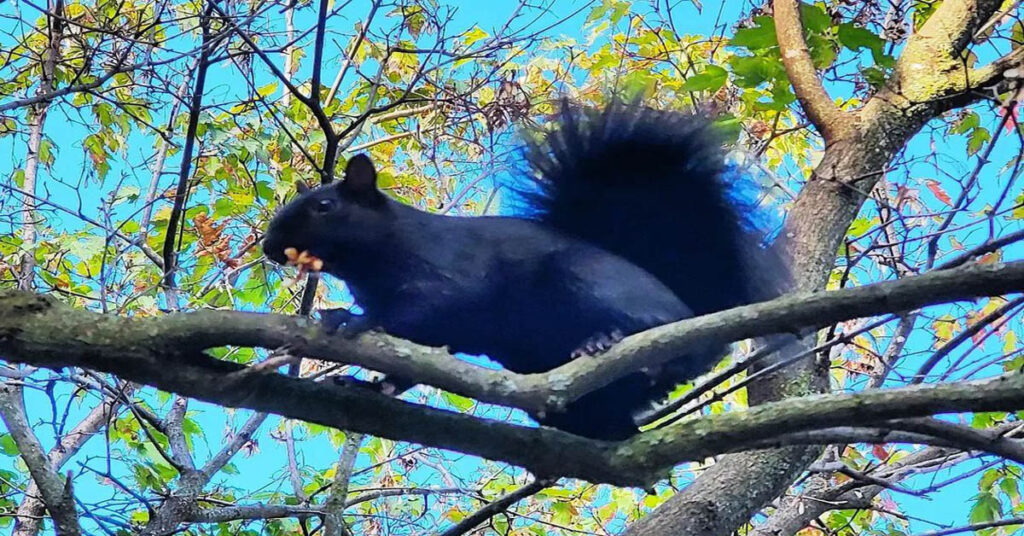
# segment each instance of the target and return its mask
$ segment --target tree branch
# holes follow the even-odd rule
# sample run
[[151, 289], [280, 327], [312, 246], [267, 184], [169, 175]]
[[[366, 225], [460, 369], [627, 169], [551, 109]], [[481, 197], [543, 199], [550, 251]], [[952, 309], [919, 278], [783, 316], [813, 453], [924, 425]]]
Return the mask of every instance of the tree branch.
[[803, 29], [799, 9], [801, 2], [797, 0], [774, 0], [774, 15], [777, 39], [784, 68], [800, 103], [811, 122], [821, 134], [827, 145], [840, 136], [850, 119], [835, 103], [827, 92], [818, 76], [803, 34]]
[[942, 112], [969, 104], [984, 95], [978, 90], [993, 87], [1002, 81], [1005, 71], [1020, 62], [1021, 54], [1014, 52], [987, 66], [974, 70], [966, 68], [966, 50], [978, 29], [995, 14], [1001, 4], [1001, 0], [954, 0], [941, 3], [920, 28], [909, 37], [895, 67], [896, 77], [888, 89], [873, 97], [868, 106], [888, 106], [893, 103], [906, 110], [924, 105], [920, 112], [923, 120]]
[[196, 469], [195, 464], [188, 446], [183, 429], [182, 422], [187, 411], [188, 399], [177, 395], [172, 401], [172, 405], [165, 420], [164, 427], [168, 439], [169, 453], [177, 469], [184, 473], [191, 472]]
[[907, 47], [924, 47], [950, 58], [959, 57], [971, 42], [977, 32], [998, 10], [1003, 0], [948, 0], [940, 3], [923, 25], [907, 39]]
[[1024, 517], [1011, 518], [986, 522], [982, 522], [969, 525], [949, 528], [921, 533], [915, 536], [948, 536], [954, 534], [979, 531], [992, 528], [1019, 525], [1024, 525]]
[[330, 487], [330, 493], [323, 506], [324, 513], [323, 530], [325, 536], [350, 536], [351, 532], [344, 519], [344, 511], [347, 505], [346, 499], [348, 494], [350, 482], [355, 462], [364, 437], [361, 433], [347, 433], [341, 455], [336, 466], [335, 477]]
[[[55, 471], [60, 469], [68, 459], [75, 455], [87, 441], [106, 424], [120, 404], [119, 399], [112, 397], [103, 400], [86, 415], [73, 429], [63, 436], [47, 454], [48, 461]], [[45, 504], [39, 498], [39, 489], [34, 480], [25, 489], [25, 498], [18, 507], [13, 536], [35, 536], [41, 531], [41, 518], [45, 513]], [[132, 390], [131, 385], [125, 385], [123, 396], [127, 396]]]
[[541, 491], [546, 487], [550, 486], [553, 482], [541, 479], [521, 487], [494, 501], [481, 508], [452, 527], [444, 531], [440, 536], [460, 536], [467, 533], [496, 515], [504, 512], [518, 502]]
[[319, 510], [303, 506], [264, 504], [241, 505], [212, 508], [198, 508], [189, 512], [184, 521], [195, 523], [219, 523], [240, 520], [267, 519], [290, 517], [302, 517], [321, 514]]
[[114, 373], [127, 379], [226, 406], [244, 407], [381, 437], [411, 441], [513, 463], [545, 476], [569, 476], [621, 485], [645, 485], [663, 476], [669, 467], [682, 462], [763, 445], [763, 441], [791, 433], [831, 427], [836, 420], [851, 426], [882, 426], [890, 419], [921, 417], [939, 413], [973, 411], [1005, 411], [1021, 409], [1024, 375], [1012, 375], [984, 381], [867, 391], [855, 394], [820, 395], [766, 404], [748, 410], [690, 420], [645, 433], [618, 445], [588, 440], [549, 428], [527, 428], [420, 406], [353, 387], [344, 387], [289, 377], [270, 371], [254, 372], [242, 365], [217, 360], [201, 354], [181, 354], [178, 342], [165, 340], [153, 327], [160, 322], [142, 322], [71, 309], [48, 298], [15, 291], [0, 293], [0, 350], [8, 359], [49, 367], [78, 366]]
[[[955, 448], [934, 446], [913, 453], [889, 466], [879, 466], [871, 476], [885, 480], [891, 486], [871, 485], [858, 487], [854, 481], [831, 486], [828, 476], [822, 473], [811, 476], [800, 493], [787, 500], [762, 524], [756, 527], [750, 536], [789, 536], [798, 532], [812, 521], [832, 510], [842, 510], [868, 506], [873, 498], [886, 488], [890, 487], [908, 476], [929, 473], [950, 467], [948, 461], [959, 454], [963, 458], [970, 458], [964, 453], [959, 453]], [[991, 434], [995, 437], [1000, 437], [1020, 427], [1021, 423], [1012, 422], [986, 430], [975, 430], [975, 432]]]
[[521, 375], [505, 371], [493, 371], [452, 358], [446, 350], [425, 347], [383, 335], [347, 339], [327, 334], [309, 319], [263, 314], [208, 310], [123, 322], [130, 327], [118, 337], [138, 339], [141, 344], [155, 337], [170, 352], [197, 352], [213, 347], [230, 345], [274, 348], [289, 346], [294, 353], [336, 362], [352, 364], [409, 378], [483, 401], [522, 408], [536, 412], [555, 409], [628, 373], [656, 366], [685, 354], [696, 345], [722, 344], [772, 333], [793, 332], [865, 316], [917, 308], [931, 304], [1024, 290], [1024, 261], [1005, 264], [988, 266], [975, 265], [844, 290], [789, 295], [775, 300], [676, 322], [628, 337], [597, 359], [576, 360], [545, 373]]
[[259, 428], [268, 416], [266, 413], [256, 413], [248, 419], [234, 436], [231, 441], [227, 444], [203, 466], [201, 470], [206, 476], [207, 480], [211, 478], [226, 465], [235, 454], [251, 440], [253, 435]]
[[164, 274], [161, 283], [169, 305], [175, 309], [179, 306], [175, 281], [175, 274], [177, 267], [178, 245], [181, 225], [180, 221], [183, 217], [193, 155], [205, 89], [206, 78], [213, 46], [216, 41], [210, 30], [212, 10], [215, 4], [211, 1], [206, 6], [200, 20], [202, 35], [202, 48], [196, 65], [195, 84], [189, 107], [189, 117], [181, 159], [178, 180], [173, 200], [173, 205], [168, 221], [162, 251], [162, 265]]
[[34, 482], [39, 490], [46, 507], [54, 521], [55, 529], [58, 536], [78, 536], [82, 534], [73, 500], [66, 492], [70, 486], [56, 471], [45, 454], [28, 421], [25, 409], [22, 389], [12, 384], [1, 384], [0, 389], [0, 415], [16, 445], [20, 455], [24, 461]]

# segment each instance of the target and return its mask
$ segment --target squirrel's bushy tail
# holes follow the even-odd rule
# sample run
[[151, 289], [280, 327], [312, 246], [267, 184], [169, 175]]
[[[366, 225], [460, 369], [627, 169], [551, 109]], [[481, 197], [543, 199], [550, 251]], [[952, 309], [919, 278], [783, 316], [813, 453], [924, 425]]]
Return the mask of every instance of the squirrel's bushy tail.
[[624, 257], [657, 277], [698, 315], [713, 312], [773, 297], [784, 286], [785, 270], [761, 249], [751, 219], [753, 204], [744, 200], [736, 186], [727, 184], [721, 139], [706, 120], [691, 114], [656, 110], [633, 104], [614, 103], [601, 110], [563, 104], [554, 130], [528, 146], [527, 155], [537, 186], [524, 194], [534, 217], [552, 227]]

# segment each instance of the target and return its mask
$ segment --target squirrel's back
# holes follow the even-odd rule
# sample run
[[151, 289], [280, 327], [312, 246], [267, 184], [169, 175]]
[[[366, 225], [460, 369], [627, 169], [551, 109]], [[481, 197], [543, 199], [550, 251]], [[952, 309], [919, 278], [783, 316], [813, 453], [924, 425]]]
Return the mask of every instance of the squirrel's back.
[[537, 187], [524, 193], [533, 217], [549, 226], [622, 256], [658, 278], [698, 315], [774, 297], [785, 283], [785, 270], [762, 249], [749, 219], [753, 206], [737, 194], [733, 185], [727, 184], [721, 138], [705, 119], [691, 114], [656, 110], [636, 105], [613, 103], [601, 110], [563, 104], [554, 130], [528, 146], [527, 157]]

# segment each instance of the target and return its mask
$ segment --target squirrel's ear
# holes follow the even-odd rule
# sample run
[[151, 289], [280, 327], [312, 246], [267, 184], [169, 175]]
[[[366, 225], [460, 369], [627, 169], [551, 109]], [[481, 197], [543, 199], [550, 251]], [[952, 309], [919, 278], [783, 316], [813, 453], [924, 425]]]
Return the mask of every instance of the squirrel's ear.
[[359, 194], [367, 194], [377, 192], [377, 174], [373, 164], [368, 156], [364, 154], [358, 154], [349, 159], [346, 167], [344, 180], [342, 183], [349, 191]]
[[295, 184], [297, 193], [301, 195], [309, 191], [310, 189], [308, 185], [302, 180], [297, 180]]

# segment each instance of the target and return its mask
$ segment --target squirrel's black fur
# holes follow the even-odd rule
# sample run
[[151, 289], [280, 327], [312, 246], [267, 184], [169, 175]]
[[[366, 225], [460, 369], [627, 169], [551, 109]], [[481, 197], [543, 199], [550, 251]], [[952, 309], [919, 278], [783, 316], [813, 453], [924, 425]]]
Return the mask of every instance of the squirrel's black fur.
[[[487, 355], [515, 373], [546, 372], [578, 355], [596, 353], [618, 338], [662, 324], [771, 297], [785, 272], [758, 248], [743, 218], [744, 210], [723, 180], [723, 161], [718, 139], [705, 121], [689, 115], [615, 103], [600, 111], [564, 105], [555, 131], [528, 145], [527, 158], [536, 180], [522, 189], [528, 210], [524, 217], [448, 217], [423, 212], [386, 198], [376, 187], [376, 173], [367, 157], [350, 158], [343, 181], [302, 194], [275, 216], [264, 239], [264, 251], [274, 262], [285, 263], [284, 248], [304, 250], [324, 261], [324, 270], [345, 280], [366, 314], [350, 320], [349, 332], [378, 327], [393, 335], [428, 345], [446, 345], [454, 351]], [[664, 396], [672, 386], [707, 371], [722, 356], [722, 348], [697, 348], [658, 370], [629, 375], [570, 404], [565, 412], [541, 416], [540, 423], [592, 438], [619, 440], [636, 433], [632, 412]]]

